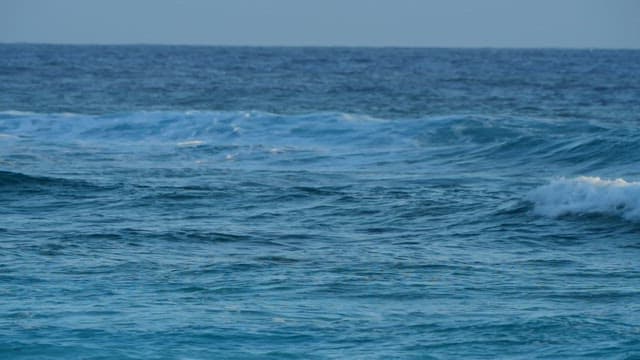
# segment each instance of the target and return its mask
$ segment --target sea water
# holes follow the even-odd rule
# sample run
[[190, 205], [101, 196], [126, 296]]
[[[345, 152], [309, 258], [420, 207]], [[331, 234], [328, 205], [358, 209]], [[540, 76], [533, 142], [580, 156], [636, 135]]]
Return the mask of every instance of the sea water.
[[431, 359], [640, 358], [640, 50], [568, 50], [300, 48], [0, 45], [0, 359], [369, 359], [410, 358]]

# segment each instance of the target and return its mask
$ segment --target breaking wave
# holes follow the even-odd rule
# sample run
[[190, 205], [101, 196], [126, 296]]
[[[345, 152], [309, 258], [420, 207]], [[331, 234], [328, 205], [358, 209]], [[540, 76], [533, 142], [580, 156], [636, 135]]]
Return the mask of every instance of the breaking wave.
[[608, 180], [595, 177], [582, 176], [575, 178], [560, 178], [552, 180], [549, 184], [540, 187], [529, 193], [529, 199], [535, 204], [534, 211], [541, 216], [558, 217], [566, 215], [580, 215], [597, 214], [621, 217], [625, 219], [635, 221], [640, 220], [640, 182], [632, 182], [622, 179]]

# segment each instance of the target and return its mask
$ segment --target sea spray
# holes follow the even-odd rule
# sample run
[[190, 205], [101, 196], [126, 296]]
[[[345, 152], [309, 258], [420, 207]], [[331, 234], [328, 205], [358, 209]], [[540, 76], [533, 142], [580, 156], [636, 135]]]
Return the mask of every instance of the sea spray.
[[575, 215], [598, 214], [619, 216], [628, 220], [640, 220], [640, 182], [629, 182], [622, 179], [609, 180], [598, 177], [581, 176], [576, 178], [558, 178], [534, 190], [529, 194], [529, 198], [535, 205], [534, 211], [538, 214], [551, 217], [557, 217], [565, 215]]

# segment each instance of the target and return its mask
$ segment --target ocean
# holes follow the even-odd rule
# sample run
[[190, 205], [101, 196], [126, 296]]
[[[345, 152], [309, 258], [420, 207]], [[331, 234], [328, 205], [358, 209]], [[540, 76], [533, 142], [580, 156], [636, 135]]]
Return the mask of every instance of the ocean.
[[640, 354], [640, 50], [382, 48], [312, 48], [157, 46], [83, 46], [0, 44], [0, 359], [639, 359]]

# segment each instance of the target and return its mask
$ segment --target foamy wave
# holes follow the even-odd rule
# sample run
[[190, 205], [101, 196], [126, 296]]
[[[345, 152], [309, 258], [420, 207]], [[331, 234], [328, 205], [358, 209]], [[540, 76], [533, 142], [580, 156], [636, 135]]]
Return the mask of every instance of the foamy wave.
[[25, 111], [11, 110], [3, 110], [5, 111], [0, 111], [0, 115], [15, 116], [27, 116], [34, 115], [37, 113]]
[[186, 141], [178, 142], [176, 145], [179, 147], [196, 147], [204, 144], [206, 142], [199, 140], [190, 140]]
[[540, 187], [530, 193], [529, 198], [535, 205], [535, 213], [546, 216], [555, 217], [564, 215], [601, 214], [619, 216], [628, 220], [640, 220], [640, 182], [628, 182], [622, 179], [607, 180], [596, 177], [581, 176], [573, 179], [561, 178], [553, 180], [548, 184]]

